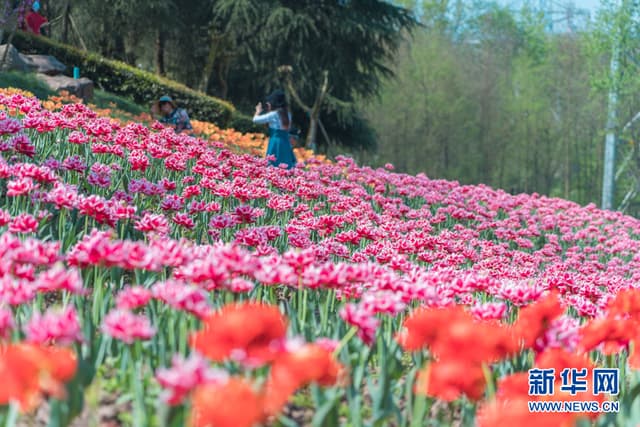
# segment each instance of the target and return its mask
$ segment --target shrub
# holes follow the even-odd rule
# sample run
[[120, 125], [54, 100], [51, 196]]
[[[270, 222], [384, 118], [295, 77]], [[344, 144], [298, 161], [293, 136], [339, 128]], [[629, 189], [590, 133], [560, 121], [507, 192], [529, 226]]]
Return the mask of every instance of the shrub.
[[187, 107], [191, 117], [199, 120], [212, 122], [221, 127], [228, 127], [235, 110], [231, 104], [222, 100], [200, 93], [179, 83], [136, 68], [119, 61], [110, 60], [94, 53], [85, 52], [72, 47], [47, 38], [18, 31], [13, 38], [13, 43], [17, 49], [24, 53], [50, 54], [68, 66], [66, 74], [71, 75], [74, 66], [79, 67], [83, 76], [92, 80], [96, 86], [109, 92], [129, 98], [138, 104], [149, 105], [163, 95], [168, 94], [180, 105]]
[[91, 102], [100, 108], [111, 108], [111, 104], [115, 104], [116, 109], [135, 115], [147, 112], [147, 109], [146, 109], [127, 98], [121, 97], [112, 93], [101, 90], [96, 90], [94, 93], [94, 100]]
[[234, 111], [229, 122], [229, 127], [243, 133], [267, 133], [264, 126], [253, 123], [252, 118], [236, 111]]

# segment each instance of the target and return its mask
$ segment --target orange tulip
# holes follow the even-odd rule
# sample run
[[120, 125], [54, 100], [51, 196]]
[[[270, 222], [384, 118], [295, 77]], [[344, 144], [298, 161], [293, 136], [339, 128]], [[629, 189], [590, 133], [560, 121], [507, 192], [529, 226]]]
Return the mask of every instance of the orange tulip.
[[445, 360], [429, 364], [419, 372], [415, 388], [416, 393], [438, 398], [445, 401], [454, 401], [464, 394], [472, 401], [481, 399], [483, 397], [486, 384], [484, 373], [480, 365], [470, 365], [466, 362]]
[[528, 397], [529, 385], [529, 377], [528, 372], [519, 372], [503, 377], [499, 380], [496, 395], [497, 397], [503, 399], [526, 398]]
[[271, 368], [269, 379], [266, 385], [266, 392], [265, 409], [269, 415], [274, 415], [279, 412], [290, 396], [298, 389], [310, 383], [315, 382], [321, 385], [328, 386], [335, 384], [343, 372], [342, 366], [336, 361], [331, 352], [316, 344], [306, 344], [299, 350], [284, 354], [277, 358]]
[[400, 343], [405, 350], [415, 351], [427, 346], [437, 359], [447, 360], [454, 359], [477, 364], [493, 362], [510, 354], [515, 351], [515, 342], [509, 330], [498, 322], [477, 320], [461, 306], [455, 306], [442, 309], [421, 309], [413, 313], [404, 323], [404, 331], [397, 337]]
[[195, 389], [192, 400], [192, 408], [190, 422], [190, 427], [251, 427], [263, 420], [262, 396], [254, 391], [251, 384], [241, 379], [232, 378], [223, 385], [208, 384]]
[[637, 329], [637, 322], [631, 319], [616, 319], [608, 317], [607, 318], [595, 319], [591, 321], [581, 328], [580, 333], [580, 348], [582, 352], [589, 352], [602, 343], [604, 343], [603, 353], [608, 355], [611, 354], [616, 354], [620, 352], [621, 348], [626, 347], [628, 343]]
[[637, 320], [640, 315], [640, 289], [624, 289], [626, 290], [621, 290], [616, 294], [615, 298], [610, 301], [607, 306], [609, 318], [617, 315], [630, 315]]
[[593, 369], [595, 366], [585, 354], [580, 355], [568, 352], [566, 350], [555, 348], [546, 350], [537, 356], [535, 363], [536, 367], [544, 369], [549, 368], [555, 368], [557, 374], [566, 368], [573, 368], [580, 369], [585, 368], [589, 370]]
[[397, 338], [401, 346], [408, 351], [416, 351], [432, 345], [443, 334], [443, 330], [447, 322], [459, 318], [462, 314], [461, 310], [457, 307], [453, 308], [447, 308], [431, 309], [421, 308], [412, 313], [404, 322], [403, 327], [403, 332], [399, 334]]
[[547, 296], [521, 309], [518, 317], [513, 326], [516, 337], [523, 342], [524, 348], [530, 348], [534, 344], [536, 340], [544, 334], [553, 320], [564, 312], [559, 300], [557, 292], [554, 291]]
[[633, 369], [640, 370], [640, 336], [636, 336], [632, 341], [633, 345], [632, 349], [627, 360], [629, 365]]
[[39, 403], [43, 394], [47, 394], [62, 398], [65, 391], [62, 383], [69, 381], [75, 374], [77, 366], [76, 354], [71, 350], [66, 348], [40, 347], [33, 344], [16, 344], [0, 345], [0, 379], [3, 385], [0, 389], [0, 404], [7, 404], [12, 400], [19, 402], [21, 409], [27, 411], [34, 409]]
[[278, 353], [276, 344], [285, 337], [287, 325], [286, 319], [280, 312], [277, 306], [264, 305], [258, 303], [230, 304], [212, 314], [204, 321], [204, 329], [192, 335], [190, 341], [192, 347], [213, 361], [222, 361], [231, 357], [244, 363], [259, 365], [273, 360]]

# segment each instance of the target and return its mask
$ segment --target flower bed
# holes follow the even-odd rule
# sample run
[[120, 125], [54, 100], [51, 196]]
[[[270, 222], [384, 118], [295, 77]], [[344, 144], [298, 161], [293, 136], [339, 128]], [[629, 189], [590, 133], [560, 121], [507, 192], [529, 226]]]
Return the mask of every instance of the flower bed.
[[[572, 425], [582, 418], [603, 424], [610, 419], [592, 410], [552, 413], [530, 413], [528, 402], [563, 401], [620, 401], [617, 425], [633, 425], [639, 361], [635, 346], [640, 315], [638, 219], [537, 195], [512, 195], [491, 188], [394, 173], [391, 166], [372, 170], [340, 156], [333, 164], [314, 157], [293, 170], [268, 167], [265, 159], [229, 149], [259, 138], [208, 127], [209, 140], [176, 134], [160, 125], [112, 120], [81, 104], [44, 103], [16, 92], [0, 92], [0, 336], [0, 377], [6, 385], [0, 392], [0, 422], [10, 426], [17, 414], [35, 410], [46, 397], [50, 419], [64, 426], [73, 420], [95, 387], [109, 388], [129, 408], [118, 417], [123, 425], [206, 426], [296, 425], [286, 414], [288, 403], [311, 409], [313, 425], [421, 426], [426, 425]], [[599, 368], [620, 368], [619, 394], [566, 391], [563, 368], [585, 369], [589, 377]], [[555, 396], [531, 392], [531, 369], [557, 373], [546, 386], [555, 386]]]

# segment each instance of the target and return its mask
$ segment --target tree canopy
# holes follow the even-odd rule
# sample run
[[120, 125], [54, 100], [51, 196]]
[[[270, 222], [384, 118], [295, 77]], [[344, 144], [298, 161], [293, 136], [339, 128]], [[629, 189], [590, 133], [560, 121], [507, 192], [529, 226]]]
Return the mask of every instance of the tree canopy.
[[[584, 203], [600, 203], [609, 91], [613, 86], [618, 92], [616, 136], [618, 156], [615, 208], [629, 194], [640, 194], [640, 158], [636, 145], [640, 134], [640, 106], [637, 95], [640, 88], [638, 52], [640, 47], [637, 2], [628, 1], [616, 8], [611, 1], [603, 1], [600, 13], [577, 29], [565, 22], [566, 31], [548, 32], [546, 16], [528, 5], [517, 11], [488, 2], [453, 0], [406, 1], [407, 6], [418, 7], [423, 26], [411, 41], [403, 45], [395, 63], [396, 77], [384, 84], [379, 101], [362, 106], [382, 144], [376, 153], [357, 153], [360, 160], [378, 166], [390, 161], [401, 172], [420, 173], [470, 183], [483, 183], [514, 192], [537, 193], [561, 197]], [[609, 63], [616, 40], [622, 51], [616, 75], [611, 75]], [[638, 201], [630, 212], [640, 212]]]
[[[402, 38], [417, 24], [409, 8], [378, 0], [156, 0], [146, 2], [114, 1], [106, 8], [97, 0], [74, 0], [70, 13], [78, 30], [67, 37], [73, 42], [75, 38], [82, 38], [88, 47], [101, 53], [170, 76], [190, 86], [229, 100], [246, 113], [271, 90], [284, 84], [277, 68], [286, 64], [293, 68], [292, 76], [298, 95], [311, 105], [322, 83], [324, 71], [328, 73], [329, 88], [321, 119], [335, 143], [368, 147], [373, 146], [373, 135], [354, 104], [355, 98], [369, 98], [377, 93], [383, 80], [391, 75], [390, 64]], [[65, 2], [48, 4], [50, 15], [64, 14]], [[304, 128], [306, 123], [303, 110], [294, 109], [294, 121]]]

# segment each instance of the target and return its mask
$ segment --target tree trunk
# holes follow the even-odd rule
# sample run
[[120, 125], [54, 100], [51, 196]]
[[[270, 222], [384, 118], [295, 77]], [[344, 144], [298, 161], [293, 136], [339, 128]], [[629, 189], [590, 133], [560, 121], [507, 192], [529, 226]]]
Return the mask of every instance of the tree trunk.
[[203, 68], [203, 72], [201, 77], [199, 87], [199, 91], [206, 92], [209, 84], [209, 80], [214, 68], [218, 47], [214, 42], [213, 37], [211, 38], [209, 51]]
[[217, 78], [219, 87], [218, 96], [223, 99], [227, 99], [228, 93], [228, 86], [227, 79], [230, 63], [230, 59], [225, 59], [222, 63], [218, 65], [217, 70]]
[[[613, 207], [614, 191], [615, 179], [614, 181], [615, 167], [615, 155], [617, 116], [617, 104], [618, 99], [617, 86], [614, 85], [609, 91], [607, 120], [606, 125], [605, 148], [603, 178], [602, 203], [602, 209], [610, 211]], [[614, 46], [614, 51], [611, 58], [610, 71], [611, 78], [616, 79], [618, 72], [618, 46]]]
[[114, 57], [124, 62], [127, 61], [125, 41], [121, 33], [116, 33], [114, 43]]
[[[41, 6], [43, 17], [44, 15], [49, 23], [51, 21], [53, 17], [52, 18], [50, 10], [49, 1], [47, 0], [42, 0], [41, 2]], [[49, 26], [45, 26], [43, 30], [43, 34], [49, 37], [51, 37], [51, 27]]]
[[63, 9], [63, 25], [62, 38], [62, 42], [66, 44], [68, 41], [70, 22], [70, 15], [71, 9], [70, 0], [66, 0], [65, 5]]
[[570, 146], [569, 137], [568, 135], [563, 138], [565, 140], [564, 147], [564, 194], [563, 198], [567, 199], [569, 198], [570, 184]]
[[315, 149], [316, 145], [315, 143], [317, 134], [318, 121], [317, 118], [311, 117], [310, 118], [310, 127], [307, 135], [306, 142], [306, 146], [312, 148], [310, 149]]
[[[287, 87], [291, 95], [300, 107], [304, 109], [309, 117], [310, 123], [310, 127], [306, 139], [306, 146], [315, 149], [316, 145], [317, 127], [321, 125], [320, 116], [321, 107], [325, 97], [328, 92], [328, 70], [323, 70], [323, 82], [318, 91], [316, 98], [312, 107], [307, 106], [299, 97], [293, 85], [291, 77], [292, 67], [288, 66], [281, 66], [277, 70], [284, 75]], [[328, 147], [330, 144], [330, 140], [323, 127], [322, 130]]]
[[318, 94], [309, 114], [310, 118], [310, 128], [306, 140], [307, 146], [311, 147], [315, 147], [316, 145], [317, 128], [322, 104], [327, 92], [328, 88], [328, 72], [325, 70], [323, 73], [323, 81], [322, 85], [319, 90]]
[[74, 31], [84, 51], [88, 51], [86, 44], [78, 28], [75, 24], [75, 23], [71, 14], [69, 14], [69, 20]]
[[155, 66], [157, 74], [164, 76], [165, 74], [165, 51], [166, 33], [163, 29], [159, 29], [156, 34], [155, 53]]
[[[223, 34], [216, 33], [213, 28], [210, 33], [209, 50], [205, 63], [199, 85], [199, 89], [203, 92], [207, 92], [212, 74], [217, 70], [217, 76], [220, 81], [221, 74], [224, 68], [220, 62], [223, 61], [220, 54], [224, 52], [225, 46], [226, 36]], [[227, 88], [224, 88], [223, 92], [227, 92]]]
[[0, 61], [0, 70], [4, 71], [5, 64], [8, 54], [9, 50], [9, 46], [11, 43], [20, 23], [18, 14], [17, 13], [13, 16], [9, 17], [9, 24], [8, 28], [10, 31], [9, 35], [3, 55]]
[[[4, 44], [3, 42], [4, 40], [5, 26], [3, 25], [1, 26], [0, 27], [0, 44]], [[1, 61], [0, 63], [0, 71], [4, 71], [4, 62], [6, 58], [6, 54], [8, 50], [8, 44], [7, 42], [7, 47], [5, 50], [5, 55], [3, 55], [2, 63]], [[2, 12], [4, 14], [6, 14], [9, 7], [8, 0], [5, 0]]]

